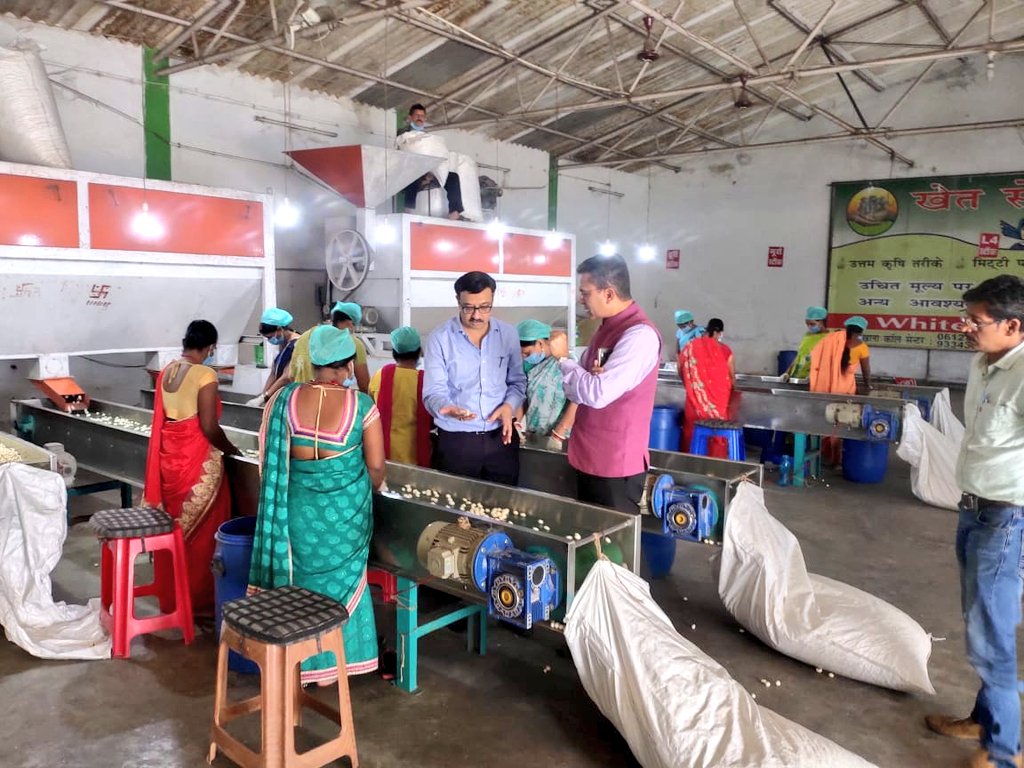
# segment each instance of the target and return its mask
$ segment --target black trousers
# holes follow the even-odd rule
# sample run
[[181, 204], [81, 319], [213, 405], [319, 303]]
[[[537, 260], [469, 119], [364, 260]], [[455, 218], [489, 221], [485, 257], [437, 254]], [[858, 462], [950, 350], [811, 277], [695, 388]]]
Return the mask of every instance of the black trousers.
[[[461, 182], [458, 174], [449, 172], [444, 187], [448, 201], [449, 213], [462, 213], [464, 209], [462, 201]], [[416, 199], [418, 194], [424, 187], [423, 180], [428, 177], [420, 177], [403, 190], [405, 208], [413, 210], [416, 206]]]
[[643, 492], [646, 473], [623, 477], [609, 478], [592, 475], [576, 470], [577, 482], [577, 497], [579, 501], [608, 507], [630, 514], [640, 514], [639, 506]]
[[446, 473], [513, 486], [518, 485], [519, 469], [519, 437], [513, 430], [512, 441], [508, 446], [502, 443], [500, 427], [484, 433], [474, 433], [452, 432], [438, 429], [433, 448], [433, 468]]

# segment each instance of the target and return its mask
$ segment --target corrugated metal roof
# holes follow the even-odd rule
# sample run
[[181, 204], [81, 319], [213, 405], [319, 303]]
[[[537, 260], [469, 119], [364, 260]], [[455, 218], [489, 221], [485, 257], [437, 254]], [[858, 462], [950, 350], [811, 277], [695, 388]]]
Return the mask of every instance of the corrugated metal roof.
[[[766, 75], [851, 62], [933, 53], [951, 47], [1008, 42], [1012, 55], [1024, 49], [1024, 12], [1019, 1], [989, 4], [981, 0], [626, 0], [310, 0], [301, 4], [283, 0], [0, 0], [0, 13], [160, 48], [174, 42], [174, 67], [221, 65], [373, 105], [403, 109], [415, 100], [427, 103], [432, 119], [544, 149], [573, 162], [643, 159], [647, 155], [748, 143], [751, 136], [806, 136], [809, 117], [821, 134], [860, 122], [835, 73], [759, 83]], [[878, 118], [928, 63], [892, 63], [842, 75], [862, 112]], [[753, 78], [746, 90], [753, 107], [737, 110], [741, 74]], [[658, 60], [647, 64], [636, 58], [644, 45], [658, 46]], [[643, 22], [652, 16], [649, 41]], [[947, 59], [938, 66], [957, 67]]]

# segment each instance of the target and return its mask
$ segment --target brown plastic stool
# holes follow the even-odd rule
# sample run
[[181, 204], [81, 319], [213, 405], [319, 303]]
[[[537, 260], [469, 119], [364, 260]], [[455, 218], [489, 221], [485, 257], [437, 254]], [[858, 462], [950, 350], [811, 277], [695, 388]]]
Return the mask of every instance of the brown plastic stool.
[[[223, 607], [223, 624], [219, 649], [213, 722], [208, 760], [212, 764], [218, 749], [242, 768], [318, 768], [342, 757], [350, 757], [352, 768], [359, 768], [341, 628], [349, 616], [343, 605], [329, 598], [299, 587], [288, 586], [258, 593], [254, 596], [225, 603]], [[338, 666], [338, 710], [303, 691], [300, 681], [300, 662], [323, 651], [334, 652]], [[261, 691], [258, 696], [232, 703], [227, 702], [227, 669], [229, 650], [233, 650], [255, 662], [260, 668]], [[294, 728], [301, 723], [301, 710], [305, 705], [338, 724], [340, 730], [336, 737], [304, 753], [296, 753]], [[234, 719], [257, 711], [261, 712], [261, 752], [254, 753], [226, 731], [224, 726]]]

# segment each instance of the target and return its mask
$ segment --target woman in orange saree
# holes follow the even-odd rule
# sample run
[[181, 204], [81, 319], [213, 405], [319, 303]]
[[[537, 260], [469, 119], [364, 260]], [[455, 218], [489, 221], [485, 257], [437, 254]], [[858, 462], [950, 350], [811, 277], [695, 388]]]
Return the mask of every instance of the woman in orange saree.
[[[688, 451], [693, 434], [695, 422], [701, 419], [728, 419], [735, 372], [732, 350], [720, 341], [724, 330], [724, 324], [719, 318], [711, 318], [706, 327], [707, 335], [694, 339], [684, 346], [678, 357], [678, 371], [686, 390], [686, 400], [684, 409], [683, 450]], [[709, 443], [708, 449], [709, 455], [722, 458], [727, 458], [727, 445], [723, 438], [713, 438]]]
[[[225, 474], [224, 455], [235, 455], [240, 452], [227, 438], [218, 422], [221, 406], [217, 386], [217, 373], [207, 364], [212, 362], [218, 332], [208, 320], [190, 322], [184, 339], [181, 359], [169, 363], [159, 374], [155, 390], [153, 422], [147, 457], [144, 502], [149, 506], [161, 508], [180, 523], [185, 538], [188, 578], [194, 615], [204, 617], [213, 615], [213, 578], [210, 567], [215, 545], [214, 535], [221, 524], [230, 518], [231, 510], [229, 488]], [[161, 577], [170, 567], [169, 558], [159, 557], [169, 553], [159, 552], [153, 566]]]
[[[811, 355], [810, 388], [812, 392], [853, 395], [857, 392], [856, 372], [861, 371], [866, 388], [870, 388], [870, 351], [862, 336], [868, 325], [867, 320], [859, 315], [846, 320], [843, 332], [829, 333], [813, 350]], [[837, 438], [827, 437], [822, 440], [821, 452], [823, 460], [837, 467], [842, 464], [842, 442]]]

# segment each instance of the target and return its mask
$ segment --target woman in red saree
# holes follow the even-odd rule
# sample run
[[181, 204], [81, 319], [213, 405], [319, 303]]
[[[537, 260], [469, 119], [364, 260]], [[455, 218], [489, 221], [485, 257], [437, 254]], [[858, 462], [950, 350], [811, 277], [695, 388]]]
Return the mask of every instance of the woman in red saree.
[[[227, 438], [218, 422], [221, 408], [216, 373], [210, 366], [217, 341], [217, 329], [206, 320], [196, 320], [189, 324], [184, 340], [181, 359], [171, 362], [159, 374], [155, 390], [153, 423], [147, 458], [144, 501], [149, 506], [162, 508], [181, 525], [185, 540], [193, 614], [201, 617], [213, 615], [213, 579], [210, 567], [215, 545], [214, 535], [221, 524], [231, 517], [229, 488], [225, 475], [224, 455], [236, 455], [240, 452]], [[169, 560], [158, 556], [153, 566], [159, 572], [169, 568]]]
[[[728, 419], [730, 402], [735, 374], [733, 351], [720, 340], [724, 331], [724, 323], [719, 318], [711, 318], [706, 327], [706, 335], [690, 341], [678, 355], [678, 371], [687, 391], [684, 413], [683, 450], [688, 451], [693, 434], [695, 422], [701, 419]], [[708, 444], [708, 455], [727, 459], [727, 444], [723, 438], [713, 438]]]

